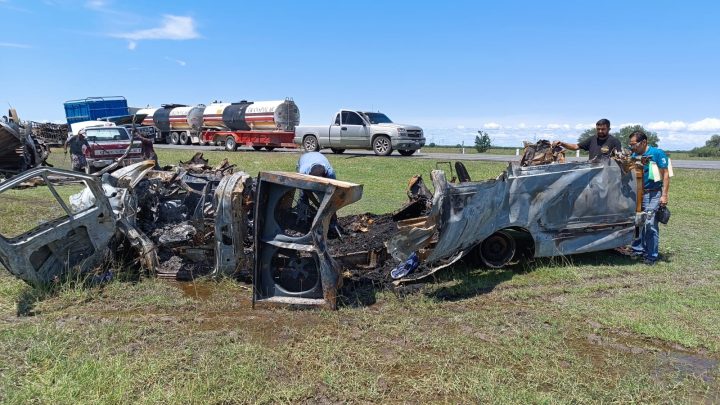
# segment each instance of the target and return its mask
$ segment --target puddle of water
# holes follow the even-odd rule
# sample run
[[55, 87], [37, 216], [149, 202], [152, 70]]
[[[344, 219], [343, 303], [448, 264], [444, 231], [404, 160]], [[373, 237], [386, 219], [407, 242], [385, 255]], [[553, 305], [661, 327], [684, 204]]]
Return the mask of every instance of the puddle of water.
[[670, 379], [678, 383], [684, 378], [689, 377], [698, 378], [707, 384], [712, 383], [719, 377], [720, 360], [712, 358], [702, 353], [694, 352], [659, 342], [649, 340], [623, 333], [611, 336], [601, 336], [594, 334], [590, 334], [585, 341], [580, 344], [586, 348], [583, 352], [590, 355], [594, 363], [600, 361], [613, 352], [623, 352], [629, 355], [645, 356], [655, 363], [653, 367], [653, 376], [658, 380], [665, 380]]
[[182, 291], [184, 296], [195, 300], [204, 301], [209, 299], [217, 288], [217, 283], [209, 281], [199, 281], [194, 281], [187, 282], [175, 281], [169, 281], [170, 284]]

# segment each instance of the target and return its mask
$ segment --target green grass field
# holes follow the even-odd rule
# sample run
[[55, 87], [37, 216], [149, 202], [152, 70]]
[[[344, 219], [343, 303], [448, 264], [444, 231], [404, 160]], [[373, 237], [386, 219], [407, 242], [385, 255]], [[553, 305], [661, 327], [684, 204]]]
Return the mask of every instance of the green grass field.
[[[0, 402], [14, 404], [37, 403], [324, 403], [349, 402], [550, 403], [627, 402], [660, 403], [720, 403], [720, 224], [720, 171], [676, 169], [670, 194], [671, 222], [661, 228], [661, 262], [651, 268], [607, 251], [538, 261], [513, 268], [492, 271], [461, 264], [441, 272], [435, 280], [398, 291], [374, 291], [374, 305], [341, 308], [337, 311], [250, 308], [250, 286], [230, 280], [184, 284], [146, 278], [137, 282], [115, 281], [102, 287], [83, 287], [70, 282], [51, 292], [32, 289], [3, 270], [0, 274]], [[364, 198], [339, 213], [386, 213], [399, 207], [405, 200], [406, 181], [416, 173], [428, 178], [436, 163], [424, 159], [328, 155], [342, 180], [364, 184]], [[212, 164], [227, 156], [238, 168], [254, 175], [261, 170], [294, 170], [297, 153], [235, 152], [205, 152]], [[473, 180], [495, 178], [506, 165], [469, 160], [465, 163]], [[29, 220], [1, 206], [0, 217], [12, 230]], [[188, 152], [159, 150], [161, 165], [190, 158]], [[61, 154], [53, 154], [53, 164], [67, 165]]]

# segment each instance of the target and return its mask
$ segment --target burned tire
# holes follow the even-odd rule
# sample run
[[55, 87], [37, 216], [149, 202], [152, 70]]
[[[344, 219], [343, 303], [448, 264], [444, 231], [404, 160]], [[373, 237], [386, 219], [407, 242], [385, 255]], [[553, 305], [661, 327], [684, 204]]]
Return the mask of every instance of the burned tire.
[[313, 135], [308, 135], [310, 136], [306, 136], [303, 140], [303, 146], [306, 152], [313, 152], [321, 150], [320, 149], [319, 144], [317, 138]]
[[417, 150], [398, 150], [399, 153], [403, 156], [409, 156], [413, 155], [416, 151]]
[[387, 156], [391, 154], [393, 150], [390, 138], [384, 135], [381, 135], [376, 137], [373, 141], [372, 145], [374, 153], [379, 156]]
[[177, 132], [171, 132], [170, 137], [170, 143], [174, 145], [178, 145], [180, 142], [180, 134]]
[[252, 146], [252, 148], [256, 151], [260, 151], [264, 148], [261, 146]]
[[477, 253], [482, 263], [491, 268], [500, 268], [506, 265], [512, 260], [515, 255], [516, 249], [515, 239], [507, 232], [503, 231], [497, 231], [484, 240], [477, 248]]
[[237, 143], [232, 135], [225, 138], [225, 148], [227, 151], [231, 151], [233, 152], [237, 150]]
[[344, 153], [346, 149], [338, 148], [331, 148], [331, 151], [336, 154], [340, 154]]

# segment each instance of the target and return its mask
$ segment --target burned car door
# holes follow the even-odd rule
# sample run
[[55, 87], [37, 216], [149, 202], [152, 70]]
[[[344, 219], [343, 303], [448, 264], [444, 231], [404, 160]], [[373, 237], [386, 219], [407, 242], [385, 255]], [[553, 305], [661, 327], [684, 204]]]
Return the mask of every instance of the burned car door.
[[78, 267], [82, 270], [87, 270], [98, 264], [104, 255], [110, 240], [116, 232], [116, 226], [112, 209], [98, 178], [89, 175], [57, 169], [43, 167], [27, 171], [0, 184], [0, 210], [3, 220], [0, 226], [0, 261], [11, 273], [34, 286], [40, 286], [59, 281], [62, 275], [68, 270]]

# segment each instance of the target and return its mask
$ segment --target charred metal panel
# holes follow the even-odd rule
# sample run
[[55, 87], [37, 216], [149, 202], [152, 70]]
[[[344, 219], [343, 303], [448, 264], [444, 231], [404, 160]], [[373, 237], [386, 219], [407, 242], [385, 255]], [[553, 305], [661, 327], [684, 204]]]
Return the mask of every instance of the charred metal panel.
[[339, 273], [340, 267], [327, 250], [326, 235], [333, 214], [339, 209], [360, 199], [362, 195], [362, 185], [295, 173], [271, 172], [260, 172], [258, 179], [255, 215], [255, 253], [253, 302], [271, 302], [304, 305], [322, 305], [335, 309], [337, 293], [342, 281]]
[[455, 261], [497, 231], [510, 228], [529, 232], [533, 239], [535, 257], [563, 255], [608, 249], [628, 244], [632, 240], [635, 226], [636, 185], [634, 172], [625, 170], [616, 160], [605, 159], [599, 162], [582, 162], [523, 167], [513, 162], [504, 173], [496, 179], [482, 182], [454, 184], [447, 182], [442, 171], [433, 171], [432, 176], [435, 189], [432, 208], [423, 225], [404, 228], [388, 242], [388, 250], [398, 260], [403, 260], [413, 252], [426, 247], [431, 236], [437, 232], [437, 243], [429, 254], [425, 262], [430, 271], [418, 273], [415, 279], [423, 277]]
[[[115, 220], [112, 208], [97, 177], [69, 171], [43, 167], [29, 170], [1, 184], [0, 193], [9, 193], [23, 183], [34, 178], [41, 178], [45, 181], [41, 187], [46, 187], [50, 190], [62, 209], [55, 220], [43, 223], [19, 235], [12, 237], [0, 236], [0, 262], [14, 275], [30, 284], [37, 286], [49, 284], [57, 280], [68, 269], [78, 266], [81, 270], [91, 268], [99, 263], [104, 256], [109, 242], [116, 230]], [[90, 205], [73, 211], [54, 189], [52, 176], [61, 176], [66, 180], [75, 180], [84, 185], [92, 197]]]
[[238, 265], [242, 263], [245, 258], [244, 249], [244, 241], [247, 234], [248, 210], [251, 206], [252, 192], [252, 178], [244, 172], [240, 172], [224, 177], [216, 188], [214, 197], [215, 215], [215, 267], [212, 275], [232, 275], [236, 273]]

